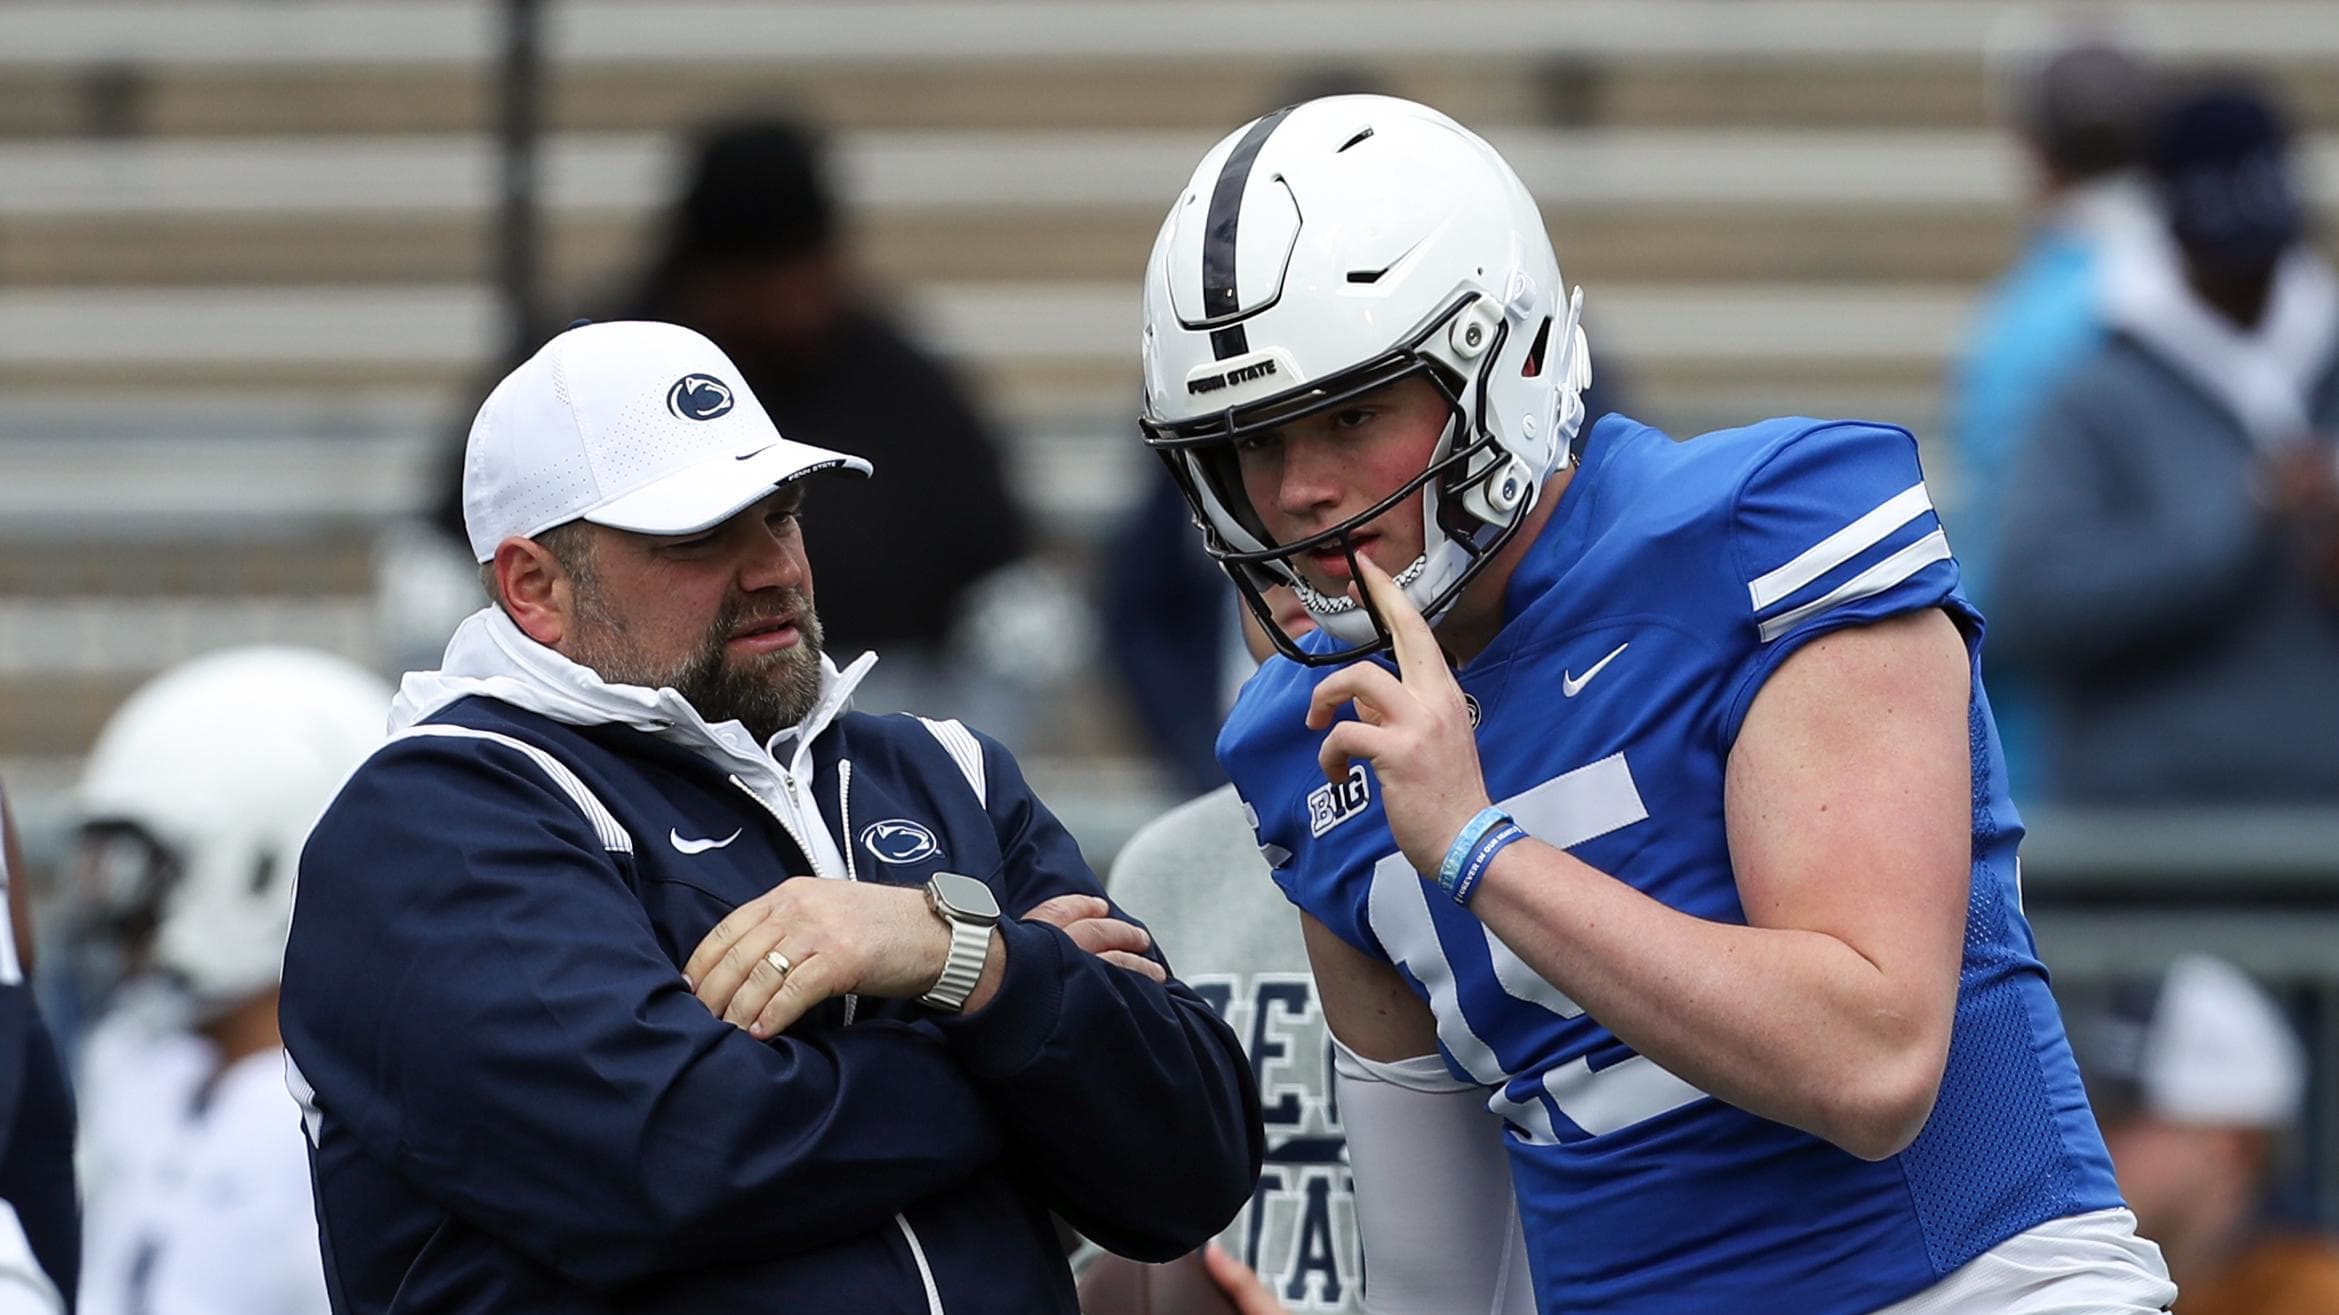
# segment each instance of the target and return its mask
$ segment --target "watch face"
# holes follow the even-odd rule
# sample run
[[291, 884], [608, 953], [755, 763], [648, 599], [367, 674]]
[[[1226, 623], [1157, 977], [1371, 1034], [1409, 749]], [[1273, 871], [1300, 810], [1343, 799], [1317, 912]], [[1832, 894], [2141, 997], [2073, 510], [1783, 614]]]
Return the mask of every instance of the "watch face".
[[942, 871], [930, 878], [930, 886], [938, 901], [951, 912], [973, 919], [995, 921], [1001, 916], [995, 895], [987, 885], [974, 878]]

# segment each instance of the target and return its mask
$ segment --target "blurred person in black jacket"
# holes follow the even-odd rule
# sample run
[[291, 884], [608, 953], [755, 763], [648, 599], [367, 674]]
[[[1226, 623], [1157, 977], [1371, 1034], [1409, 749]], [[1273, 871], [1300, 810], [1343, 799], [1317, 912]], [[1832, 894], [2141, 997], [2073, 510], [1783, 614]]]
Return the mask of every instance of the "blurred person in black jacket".
[[839, 208], [819, 135], [802, 123], [768, 113], [723, 120], [701, 130], [649, 266], [623, 307], [624, 318], [680, 322], [707, 335], [736, 363], [782, 433], [793, 440], [854, 451], [884, 474], [881, 496], [855, 482], [841, 483], [808, 512], [807, 531], [823, 544], [824, 621], [836, 651], [877, 650], [883, 659], [868, 681], [866, 706], [964, 714], [1015, 744], [1023, 709], [1000, 707], [1001, 686], [1045, 680], [1043, 645], [1018, 640], [1030, 628], [1057, 629], [1044, 614], [1050, 588], [1021, 567], [1032, 547], [1032, 528], [1004, 473], [999, 440], [950, 369], [909, 338], [860, 286], [842, 242]]
[[[822, 139], [811, 127], [778, 114], [753, 114], [712, 122], [686, 144], [684, 173], [642, 270], [592, 317], [676, 322], [701, 332], [724, 349], [785, 437], [863, 454], [883, 476], [883, 498], [842, 482], [807, 513], [807, 528], [823, 545], [824, 622], [834, 652], [882, 654], [858, 700], [864, 710], [950, 713], [979, 723], [1013, 748], [1021, 745], [1036, 695], [1072, 668], [1085, 642], [1085, 613], [1052, 573], [1032, 563], [1033, 528], [1004, 471], [1000, 440], [951, 369], [905, 334], [862, 284], [849, 260]], [[383, 620], [396, 666], [428, 666], [455, 623], [479, 605], [472, 567], [458, 547], [427, 555], [407, 549], [383, 568]], [[461, 544], [459, 432], [442, 473], [436, 537]]]

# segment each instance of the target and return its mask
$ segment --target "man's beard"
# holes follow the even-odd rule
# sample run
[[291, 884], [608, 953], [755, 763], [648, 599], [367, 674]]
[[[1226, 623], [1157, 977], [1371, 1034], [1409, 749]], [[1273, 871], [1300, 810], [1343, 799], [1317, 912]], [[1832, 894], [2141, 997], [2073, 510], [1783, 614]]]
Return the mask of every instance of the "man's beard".
[[[822, 629], [807, 592], [786, 587], [775, 592], [729, 596], [692, 657], [675, 669], [658, 669], [627, 650], [622, 640], [627, 628], [603, 608], [598, 595], [588, 589], [579, 592], [582, 625], [574, 645], [574, 659], [611, 683], [674, 689], [710, 724], [737, 719], [761, 743], [801, 722], [819, 699], [822, 683]], [[789, 648], [732, 661], [725, 650], [730, 637], [755, 620], [782, 614], [792, 615], [799, 641]]]

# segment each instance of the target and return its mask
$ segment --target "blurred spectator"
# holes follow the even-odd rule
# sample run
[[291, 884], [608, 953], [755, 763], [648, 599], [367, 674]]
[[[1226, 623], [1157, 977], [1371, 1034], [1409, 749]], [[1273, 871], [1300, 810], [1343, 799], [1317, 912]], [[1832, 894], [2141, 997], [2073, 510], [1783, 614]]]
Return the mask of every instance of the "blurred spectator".
[[[1034, 561], [1034, 530], [1009, 481], [1000, 440], [951, 369], [907, 336], [865, 288], [851, 265], [823, 142], [811, 127], [775, 113], [726, 119], [702, 128], [686, 146], [685, 176], [665, 215], [646, 266], [595, 318], [659, 320], [695, 328], [722, 347], [785, 437], [866, 455], [883, 478], [881, 497], [855, 481], [840, 481], [807, 508], [807, 534], [824, 546], [819, 589], [829, 645], [842, 658], [872, 649], [882, 656], [856, 697], [864, 711], [944, 711], [980, 724], [1012, 748], [1023, 744], [1037, 699], [1080, 665], [1092, 643], [1086, 607], [1053, 570]], [[441, 494], [431, 531], [398, 526], [379, 545], [377, 618], [395, 669], [434, 667], [449, 634], [480, 603], [475, 560], [464, 553], [460, 490], [467, 411], [440, 473]], [[474, 397], [519, 361], [510, 359], [468, 392]]]
[[[1995, 603], [1998, 515], [2017, 440], [2031, 428], [2055, 385], [2103, 342], [2098, 276], [2108, 253], [2126, 244], [2159, 242], [2159, 224], [2138, 169], [2156, 101], [2153, 79], [2126, 51], [2100, 39], [2074, 41], [2022, 61], [2008, 74], [2008, 114], [2034, 178], [2034, 223], [2014, 264], [1989, 291], [1967, 335], [1950, 383], [1949, 438], [1956, 457], [1955, 503], [1942, 514], [1958, 550], [1966, 590], [1987, 616]], [[1986, 647], [1983, 663], [2016, 800], [2027, 798], [2035, 785], [2036, 697], [2015, 675], [2000, 670]]]
[[882, 476], [881, 485], [842, 480], [809, 505], [806, 535], [822, 545], [819, 595], [830, 644], [841, 656], [872, 648], [882, 655], [860, 698], [865, 709], [943, 710], [981, 724], [1012, 745], [1021, 740], [1028, 696], [1076, 663], [1081, 620], [1051, 576], [1030, 564], [1033, 530], [1007, 479], [998, 438], [949, 369], [909, 339], [858, 286], [840, 237], [840, 215], [821, 143], [810, 128], [780, 117], [748, 117], [715, 124], [697, 137], [683, 189], [669, 212], [655, 257], [624, 309], [624, 317], [677, 322], [706, 334], [735, 362], [783, 435], [864, 455]]
[[2137, 1216], [2140, 1233], [2158, 1241], [2180, 1293], [2179, 1315], [2324, 1315], [2339, 1310], [2339, 1253], [2326, 1240], [2286, 1232], [2268, 1223], [2261, 1211], [2284, 1141], [2297, 1127], [2306, 1080], [2304, 1050], [2281, 1011], [2245, 974], [2221, 960], [2195, 955], [2179, 959], [2150, 990], [2074, 1027], [2086, 1080], [2124, 1196]]
[[34, 955], [23, 862], [5, 799], [0, 797], [0, 1310], [13, 1315], [51, 1315], [72, 1310], [80, 1263], [80, 1221], [72, 1157], [74, 1111], [58, 1052], [37, 1008], [28, 982]]
[[2195, 92], [2171, 109], [2156, 134], [2150, 166], [2175, 253], [2130, 247], [2105, 270], [2106, 343], [2060, 387], [2024, 444], [2002, 498], [2001, 560], [2021, 565], [1994, 581], [1996, 656], [2037, 680], [2047, 705], [2047, 794], [2085, 803], [2330, 801], [2339, 797], [2339, 347], [2339, 282], [2311, 245], [2285, 155], [2287, 132], [2271, 105], [2251, 90]]
[[79, 1069], [86, 1114], [81, 1145], [89, 1207], [80, 1306], [85, 1315], [320, 1315], [329, 1310], [298, 1107], [287, 1087], [277, 1016], [278, 981], [297, 857], [311, 825], [349, 772], [382, 738], [392, 691], [368, 672], [338, 657], [292, 649], [252, 647], [189, 661], [144, 687], [114, 714], [93, 750], [77, 794], [82, 879], [99, 874], [142, 914], [105, 923], [140, 934], [120, 961], [138, 966], [137, 987], [118, 992], [87, 1038]]
[[1103, 544], [1097, 579], [1097, 610], [1114, 621], [1104, 632], [1104, 655], [1148, 745], [1179, 796], [1194, 796], [1225, 782], [1213, 747], [1221, 722], [1250, 666], [1239, 648], [1239, 603], [1224, 572], [1192, 548], [1194, 529], [1189, 505], [1166, 469], [1149, 461], [1143, 472], [1144, 490]]

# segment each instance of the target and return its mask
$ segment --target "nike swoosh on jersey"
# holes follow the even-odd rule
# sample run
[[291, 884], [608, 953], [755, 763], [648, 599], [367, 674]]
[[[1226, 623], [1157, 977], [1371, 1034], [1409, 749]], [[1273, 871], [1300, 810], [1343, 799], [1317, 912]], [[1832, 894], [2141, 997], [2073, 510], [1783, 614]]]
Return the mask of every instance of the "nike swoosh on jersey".
[[1564, 697], [1574, 698], [1586, 684], [1630, 645], [1627, 640], [1590, 667], [1579, 677], [1563, 670], [1562, 692]]
[[727, 846], [735, 841], [744, 832], [742, 828], [733, 832], [730, 836], [720, 839], [686, 839], [680, 836], [678, 830], [670, 830], [669, 841], [676, 850], [686, 855], [699, 853]]

